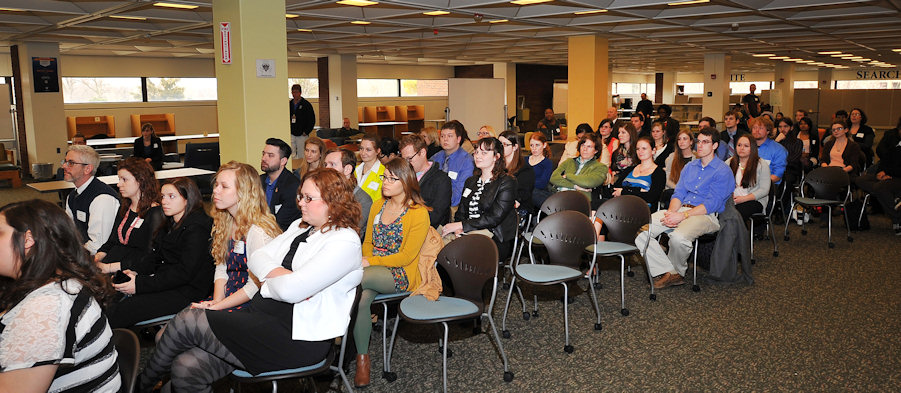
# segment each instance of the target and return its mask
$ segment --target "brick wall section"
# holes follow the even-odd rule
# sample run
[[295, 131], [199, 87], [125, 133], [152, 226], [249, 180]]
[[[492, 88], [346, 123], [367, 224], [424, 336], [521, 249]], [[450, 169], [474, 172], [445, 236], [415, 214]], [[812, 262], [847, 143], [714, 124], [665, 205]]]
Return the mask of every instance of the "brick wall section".
[[[521, 124], [521, 131], [533, 131], [537, 129], [537, 123], [544, 115], [544, 110], [552, 106], [553, 94], [553, 84], [555, 80], [566, 80], [568, 76], [568, 67], [560, 66], [529, 64], [516, 64], [516, 96], [525, 96], [525, 107], [530, 109], [529, 120]], [[517, 112], [511, 111], [510, 116], [512, 116]]]
[[329, 93], [329, 82], [328, 61], [328, 57], [321, 57], [317, 59], [319, 86], [319, 97], [318, 104], [319, 112], [317, 115], [320, 127], [325, 128], [331, 128], [330, 124]]

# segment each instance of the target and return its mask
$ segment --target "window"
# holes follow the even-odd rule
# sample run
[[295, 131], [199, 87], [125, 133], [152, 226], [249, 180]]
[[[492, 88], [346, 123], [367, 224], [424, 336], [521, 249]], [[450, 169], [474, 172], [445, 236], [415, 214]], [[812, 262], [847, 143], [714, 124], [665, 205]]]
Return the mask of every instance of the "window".
[[149, 102], [160, 101], [181, 101], [204, 100], [217, 100], [217, 83], [216, 78], [147, 78], [147, 98]]
[[835, 89], [901, 89], [901, 80], [837, 80], [835, 83]]
[[746, 94], [750, 93], [750, 84], [756, 84], [756, 89], [755, 93], [771, 89], [771, 81], [750, 81], [746, 82], [730, 82], [731, 94]]
[[794, 89], [813, 89], [818, 88], [818, 82], [816, 81], [794, 81], [793, 84]]
[[96, 78], [62, 77], [64, 103], [118, 102], [142, 102], [142, 93], [141, 78], [113, 78], [109, 77], [105, 78]]
[[704, 95], [704, 82], [694, 82], [692, 83], [677, 83], [677, 86], [683, 86], [684, 88], [683, 95]]
[[302, 97], [309, 99], [312, 98], [319, 98], [319, 82], [318, 78], [289, 78], [288, 81], [289, 88], [288, 91], [289, 98], [291, 98], [290, 91], [290, 87], [298, 83], [301, 87]]
[[417, 80], [401, 79], [401, 97], [408, 97], [431, 96], [448, 96], [448, 81], [445, 79], [429, 80], [425, 79], [421, 80]]
[[357, 79], [357, 97], [399, 97], [399, 81], [396, 79]]

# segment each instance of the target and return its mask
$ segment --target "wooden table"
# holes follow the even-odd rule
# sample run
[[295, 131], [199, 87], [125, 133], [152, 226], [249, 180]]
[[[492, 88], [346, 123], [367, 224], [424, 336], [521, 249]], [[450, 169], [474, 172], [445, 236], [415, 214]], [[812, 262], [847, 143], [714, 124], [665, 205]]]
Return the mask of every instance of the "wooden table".
[[[203, 169], [195, 168], [179, 168], [177, 169], [163, 170], [155, 172], [156, 178], [161, 180], [179, 177], [188, 177], [213, 174], [216, 172]], [[61, 180], [59, 181], [39, 182], [27, 184], [29, 187], [43, 193], [52, 192], [59, 192], [76, 188], [72, 182]], [[118, 176], [115, 175], [97, 177], [98, 179], [107, 184], [112, 185], [118, 183]]]
[[[114, 138], [92, 139], [87, 140], [86, 142], [88, 146], [104, 146], [126, 144], [132, 145], [138, 137], [129, 137], [125, 138]], [[161, 136], [160, 138], [162, 142], [196, 139], [211, 138], [219, 138], [219, 133], [212, 133], [210, 134], [195, 134], [183, 135]], [[69, 144], [71, 144], [70, 140]]]

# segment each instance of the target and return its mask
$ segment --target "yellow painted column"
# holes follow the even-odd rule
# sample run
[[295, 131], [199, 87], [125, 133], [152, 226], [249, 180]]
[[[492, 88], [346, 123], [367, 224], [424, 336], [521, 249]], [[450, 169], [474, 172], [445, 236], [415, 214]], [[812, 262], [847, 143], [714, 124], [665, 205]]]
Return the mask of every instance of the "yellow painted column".
[[722, 122], [724, 115], [728, 110], [730, 94], [730, 68], [731, 57], [722, 53], [712, 53], [704, 55], [704, 96], [702, 100], [702, 115], [712, 117], [717, 123]]
[[573, 36], [568, 38], [568, 112], [566, 116], [569, 128], [574, 129], [579, 123], [589, 123], [594, 129], [606, 115], [606, 108], [610, 106], [611, 98], [610, 90], [611, 86], [609, 70], [608, 39], [596, 36], [589, 35], [587, 36]]
[[[290, 97], [288, 78], [285, 19], [285, 0], [256, 1], [252, 0], [215, 0], [213, 4], [213, 25], [216, 51], [215, 66], [218, 94], [217, 107], [221, 163], [236, 160], [258, 167], [266, 139], [272, 137], [279, 138], [290, 144], [290, 122], [287, 103]], [[228, 34], [227, 51], [223, 51], [223, 32], [227, 28]]]

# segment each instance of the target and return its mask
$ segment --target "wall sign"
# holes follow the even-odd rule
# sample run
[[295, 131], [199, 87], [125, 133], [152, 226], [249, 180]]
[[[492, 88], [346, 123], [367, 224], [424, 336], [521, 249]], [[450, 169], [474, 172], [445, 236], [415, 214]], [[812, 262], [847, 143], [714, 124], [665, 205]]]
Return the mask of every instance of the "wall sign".
[[866, 70], [861, 70], [856, 72], [856, 79], [861, 80], [869, 80], [892, 79], [901, 79], [901, 71], [897, 70], [889, 70], [887, 71], [883, 70], [879, 71], [873, 70], [874, 71]]
[[230, 22], [220, 22], [221, 50], [221, 64], [232, 64], [232, 50], [230, 42]]
[[730, 74], [730, 81], [734, 82], [738, 82], [746, 80], [745, 79], [745, 74]]
[[34, 90], [36, 93], [49, 92], [60, 92], [57, 59], [52, 57], [32, 57], [33, 67]]
[[274, 59], [256, 59], [256, 76], [260, 78], [273, 78], [276, 76], [275, 69], [275, 63]]

